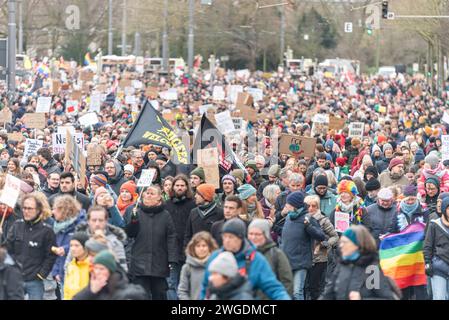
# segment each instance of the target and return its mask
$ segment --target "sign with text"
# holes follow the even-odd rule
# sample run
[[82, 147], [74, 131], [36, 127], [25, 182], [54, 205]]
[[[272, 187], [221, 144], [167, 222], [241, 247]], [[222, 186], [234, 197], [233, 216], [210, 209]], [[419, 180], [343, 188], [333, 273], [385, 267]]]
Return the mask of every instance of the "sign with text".
[[219, 163], [218, 148], [210, 148], [208, 149], [203, 149], [197, 150], [197, 156], [198, 166], [204, 169], [206, 179], [206, 183], [214, 185], [216, 189], [220, 188], [220, 182], [219, 169], [218, 165]]
[[36, 109], [36, 113], [47, 113], [50, 111], [52, 99], [51, 97], [39, 97], [37, 101]]
[[345, 127], [346, 119], [342, 118], [340, 118], [330, 115], [329, 118], [329, 130], [340, 130], [344, 128]]
[[347, 213], [341, 212], [337, 212], [336, 210], [335, 215], [335, 230], [338, 232], [342, 233], [346, 231], [349, 227], [350, 225], [349, 218], [349, 214]]
[[28, 157], [32, 155], [36, 155], [38, 150], [43, 147], [43, 140], [31, 139], [26, 139], [23, 157], [24, 159], [28, 159]]
[[282, 134], [281, 136], [279, 150], [280, 154], [288, 154], [292, 155], [296, 157], [313, 157], [315, 153], [316, 142], [316, 138], [311, 138], [293, 135], [286, 134]]
[[12, 113], [8, 107], [4, 107], [0, 112], [0, 123], [8, 123], [12, 122]]
[[1, 193], [0, 200], [1, 203], [6, 204], [9, 208], [14, 208], [18, 199], [20, 192], [21, 180], [7, 173], [5, 181], [5, 185]]
[[91, 126], [97, 124], [99, 121], [97, 114], [94, 112], [90, 112], [78, 118], [79, 123], [83, 126]]
[[90, 143], [92, 144], [87, 145], [87, 165], [90, 166], [101, 166], [102, 164], [103, 154], [104, 156], [105, 152], [104, 148], [100, 145]]
[[364, 128], [364, 123], [362, 122], [353, 122], [349, 124], [349, 134], [348, 136], [352, 138], [353, 137], [363, 138]]
[[[53, 154], [61, 154], [65, 153], [66, 147], [66, 132], [59, 132], [57, 133], [53, 133], [52, 138], [52, 142]], [[81, 133], [75, 133], [73, 134], [72, 135], [73, 139], [77, 145], [78, 145], [81, 150], [84, 150], [84, 135]]]
[[449, 135], [443, 135], [441, 136], [442, 146], [442, 151], [441, 149], [442, 157], [442, 161], [447, 160], [449, 159]]
[[225, 134], [235, 131], [235, 128], [232, 120], [231, 115], [229, 110], [225, 111], [217, 114], [215, 114], [215, 118], [217, 125], [218, 130], [222, 133]]
[[156, 171], [153, 167], [152, 169], [143, 169], [141, 175], [140, 179], [138, 180], [137, 187], [146, 187], [151, 185], [153, 181]]
[[44, 129], [46, 126], [46, 118], [44, 113], [26, 113], [25, 116], [25, 124], [27, 128], [38, 129]]

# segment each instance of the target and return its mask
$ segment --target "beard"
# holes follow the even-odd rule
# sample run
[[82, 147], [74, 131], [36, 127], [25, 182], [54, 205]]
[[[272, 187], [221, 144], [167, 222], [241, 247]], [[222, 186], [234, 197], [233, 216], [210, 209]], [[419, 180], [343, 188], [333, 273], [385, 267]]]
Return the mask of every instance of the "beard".
[[177, 198], [180, 198], [186, 195], [186, 191], [184, 192], [177, 192], [175, 191], [174, 193]]
[[403, 175], [404, 177], [404, 170], [399, 171], [401, 172], [393, 173], [393, 171], [390, 175], [390, 176], [393, 180], [397, 180], [401, 178]]

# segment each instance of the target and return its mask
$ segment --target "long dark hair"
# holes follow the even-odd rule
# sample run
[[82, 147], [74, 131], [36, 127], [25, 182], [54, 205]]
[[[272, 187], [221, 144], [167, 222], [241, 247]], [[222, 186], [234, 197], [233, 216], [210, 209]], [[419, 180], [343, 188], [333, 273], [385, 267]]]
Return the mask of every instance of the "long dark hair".
[[175, 195], [174, 190], [174, 186], [177, 181], [180, 180], [184, 181], [187, 187], [187, 188], [186, 195], [185, 193], [186, 198], [191, 199], [193, 198], [193, 193], [191, 187], [190, 182], [187, 176], [183, 174], [179, 174], [173, 179], [172, 190], [173, 195]]

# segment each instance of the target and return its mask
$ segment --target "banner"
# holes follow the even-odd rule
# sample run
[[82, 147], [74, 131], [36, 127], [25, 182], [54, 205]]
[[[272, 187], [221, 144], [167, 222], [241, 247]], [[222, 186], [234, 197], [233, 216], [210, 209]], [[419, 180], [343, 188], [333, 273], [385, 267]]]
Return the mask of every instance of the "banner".
[[186, 147], [180, 138], [176, 135], [174, 131], [158, 111], [155, 110], [148, 100], [147, 100], [123, 143], [123, 147], [125, 148], [129, 146], [136, 146], [142, 144], [154, 144], [173, 149], [174, 158], [173, 160], [175, 164], [187, 164], [188, 158]]
[[281, 136], [279, 150], [280, 154], [288, 154], [292, 155], [296, 157], [313, 157], [315, 153], [316, 142], [316, 138], [311, 138], [305, 137], [286, 134], [282, 134]]

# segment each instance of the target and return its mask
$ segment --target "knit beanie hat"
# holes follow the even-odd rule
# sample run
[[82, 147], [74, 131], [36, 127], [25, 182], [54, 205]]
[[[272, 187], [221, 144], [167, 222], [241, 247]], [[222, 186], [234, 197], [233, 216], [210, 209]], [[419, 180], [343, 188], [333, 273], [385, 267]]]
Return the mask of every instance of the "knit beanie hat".
[[235, 185], [236, 185], [236, 181], [235, 177], [231, 176], [233, 175], [228, 174], [224, 176], [223, 177], [221, 180], [222, 184], [225, 180], [229, 180]]
[[406, 197], [416, 197], [417, 195], [417, 187], [414, 185], [408, 185], [404, 187], [403, 194]]
[[380, 147], [376, 144], [374, 145], [373, 145], [372, 149], [372, 153], [373, 155], [375, 151], [380, 151], [378, 152], [382, 153], [382, 151]]
[[336, 157], [336, 162], [338, 166], [342, 167], [346, 165], [347, 159], [346, 157], [338, 157], [337, 159]]
[[381, 188], [381, 184], [380, 183], [377, 179], [373, 178], [371, 178], [365, 185], [365, 187], [366, 191], [370, 191], [379, 190]]
[[448, 197], [449, 197], [449, 192], [443, 192], [445, 193], [440, 193], [438, 197], [438, 199], [443, 200]]
[[372, 175], [377, 179], [379, 175], [377, 168], [374, 166], [368, 166], [365, 170], [365, 171], [364, 175], [367, 176], [365, 175], [370, 174]]
[[94, 174], [96, 175], [92, 175], [90, 181], [91, 179], [91, 183], [95, 183], [93, 184], [100, 186], [105, 187], [107, 183], [107, 177], [105, 175], [101, 174]]
[[238, 275], [238, 265], [236, 260], [234, 256], [231, 252], [225, 251], [218, 254], [216, 258], [212, 260], [208, 267], [209, 273], [218, 273], [229, 278], [232, 278]]
[[286, 203], [287, 203], [292, 206], [296, 209], [298, 209], [304, 206], [304, 196], [303, 192], [299, 191], [296, 191], [291, 193], [287, 196]]
[[240, 181], [240, 183], [243, 183], [244, 179], [244, 171], [240, 169], [236, 169], [232, 171], [231, 174], [233, 177]]
[[245, 200], [252, 196], [252, 195], [256, 194], [257, 190], [251, 185], [249, 184], [245, 184], [241, 186], [237, 189], [239, 196], [241, 200]]
[[394, 195], [392, 191], [388, 188], [383, 188], [379, 191], [378, 195], [378, 199], [383, 200], [389, 200], [393, 199]]
[[429, 164], [431, 167], [431, 169], [435, 169], [438, 165], [440, 161], [440, 160], [437, 155], [436, 156], [433, 152], [425, 157], [425, 163]]
[[117, 264], [113, 255], [109, 250], [103, 250], [96, 255], [93, 261], [93, 264], [98, 264], [102, 265], [107, 268], [110, 272], [110, 273], [114, 273], [117, 269]]
[[246, 168], [248, 167], [253, 169], [254, 171], [258, 171], [257, 164], [256, 166], [256, 161], [254, 160], [250, 160], [246, 162], [245, 167]]
[[86, 243], [89, 239], [89, 237], [86, 232], [76, 232], [72, 235], [71, 240], [75, 240], [79, 242], [84, 248]]
[[280, 165], [276, 165], [278, 164], [274, 165], [273, 165], [269, 168], [268, 173], [269, 176], [273, 176], [279, 178], [280, 171], [281, 169]]
[[349, 239], [352, 242], [357, 246], [359, 246], [355, 232], [350, 228], [348, 228], [342, 235]]
[[199, 177], [202, 181], [205, 181], [205, 174], [203, 168], [199, 167], [197, 167], [197, 168], [191, 171], [190, 176], [194, 175]]
[[133, 198], [137, 196], [136, 189], [137, 191], [137, 187], [134, 181], [128, 181], [124, 183], [123, 183], [121, 187], [120, 188], [120, 193], [123, 190], [127, 190], [132, 196]]
[[267, 240], [271, 240], [270, 227], [270, 225], [267, 219], [257, 219], [257, 218], [252, 220], [248, 227], [248, 232], [253, 228], [257, 228], [262, 231], [264, 235]]
[[104, 187], [99, 187], [96, 191], [94, 196], [94, 200], [96, 201], [99, 195], [103, 194], [104, 193], [109, 193], [107, 189]]
[[387, 141], [387, 137], [383, 135], [379, 134], [377, 138], [377, 142], [380, 144], [385, 142]]
[[230, 233], [240, 238], [240, 239], [244, 239], [246, 236], [246, 224], [241, 219], [237, 218], [233, 218], [225, 222], [222, 229], [222, 234], [226, 233]]
[[317, 188], [319, 186], [328, 186], [328, 180], [327, 175], [321, 174], [317, 176], [316, 175], [314, 182], [314, 188]]
[[384, 143], [383, 149], [383, 153], [385, 153], [387, 149], [393, 150], [393, 148], [391, 144], [390, 143], [386, 143], [385, 145]]
[[402, 159], [398, 158], [393, 158], [390, 162], [389, 166], [389, 170], [390, 170], [396, 166], [400, 165], [402, 164], [403, 166], [404, 162]]
[[213, 201], [215, 194], [215, 186], [211, 184], [202, 184], [198, 186], [196, 190], [198, 194], [202, 197], [208, 202], [209, 202]]
[[133, 165], [129, 164], [128, 164], [124, 166], [124, 172], [127, 171], [132, 172], [130, 173], [134, 174], [134, 169]]
[[352, 194], [353, 196], [357, 196], [359, 194], [358, 191], [357, 187], [353, 181], [347, 180], [341, 180], [337, 187], [337, 193], [340, 194], [346, 192]]
[[430, 183], [435, 185], [439, 190], [440, 186], [440, 185], [438, 177], [434, 176], [430, 176], [426, 178], [425, 183], [426, 184]]
[[105, 244], [101, 242], [94, 239], [95, 238], [91, 238], [85, 242], [85, 248], [90, 252], [96, 253], [100, 252], [104, 250], [108, 250], [108, 246]]

